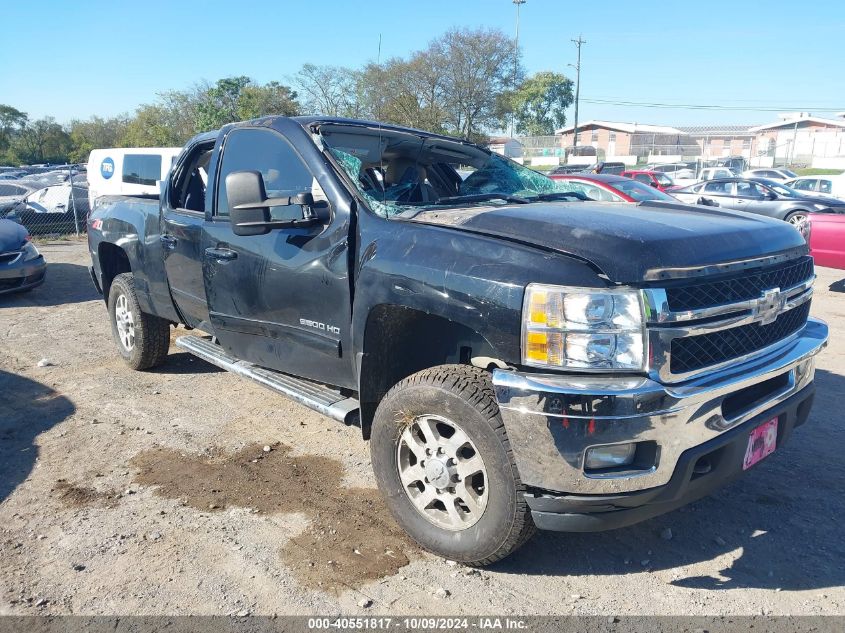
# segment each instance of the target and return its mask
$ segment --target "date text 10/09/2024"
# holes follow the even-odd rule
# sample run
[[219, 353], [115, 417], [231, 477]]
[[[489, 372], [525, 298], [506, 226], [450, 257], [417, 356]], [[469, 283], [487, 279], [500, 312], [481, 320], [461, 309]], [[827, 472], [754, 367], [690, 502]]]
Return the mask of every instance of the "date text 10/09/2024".
[[461, 618], [414, 617], [408, 618], [374, 617], [360, 617], [356, 618], [308, 618], [308, 630], [329, 630], [333, 629], [354, 630], [387, 630], [396, 628], [408, 630], [524, 630], [528, 628], [526, 621], [516, 618], [485, 617]]

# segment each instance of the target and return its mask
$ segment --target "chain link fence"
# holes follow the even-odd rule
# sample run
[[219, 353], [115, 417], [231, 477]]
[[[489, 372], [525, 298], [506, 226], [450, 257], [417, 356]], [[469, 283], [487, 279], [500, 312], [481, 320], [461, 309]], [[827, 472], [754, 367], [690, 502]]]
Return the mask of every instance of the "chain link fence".
[[777, 167], [781, 166], [810, 167], [832, 158], [845, 162], [845, 133], [833, 137], [820, 134], [814, 137], [793, 139], [786, 134], [781, 134], [776, 138], [758, 138], [748, 134], [724, 135], [697, 134], [693, 135], [678, 135], [635, 133], [623, 138], [622, 134], [596, 134], [597, 139], [587, 144], [579, 143], [577, 149], [566, 145], [560, 136], [536, 136], [516, 137], [513, 141], [519, 149], [508, 154], [521, 160], [525, 165], [540, 168], [555, 167], [559, 165], [584, 165], [598, 161], [621, 161], [631, 167], [665, 163], [694, 163], [701, 166], [714, 166], [730, 158], [741, 158], [748, 167]]
[[87, 178], [84, 165], [40, 166], [0, 167], [0, 218], [12, 220], [24, 226], [32, 236], [52, 237], [70, 235], [78, 236], [85, 233], [90, 209]]

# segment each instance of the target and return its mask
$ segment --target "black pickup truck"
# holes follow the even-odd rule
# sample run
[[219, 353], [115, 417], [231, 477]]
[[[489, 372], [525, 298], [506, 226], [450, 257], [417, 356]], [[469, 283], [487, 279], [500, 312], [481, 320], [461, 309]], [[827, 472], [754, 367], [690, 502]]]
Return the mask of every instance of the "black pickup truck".
[[346, 119], [272, 117], [232, 125], [191, 139], [161, 187], [161, 199], [102, 198], [90, 216], [88, 233], [94, 283], [104, 294], [119, 352], [133, 369], [150, 369], [166, 360], [171, 324], [201, 331], [178, 338], [175, 345], [345, 423], [358, 425], [369, 444], [376, 481], [397, 521], [418, 543], [443, 557], [478, 565], [502, 559], [538, 529], [592, 531], [625, 526], [686, 504], [734, 478], [776, 449], [807, 419], [814, 393], [814, 357], [827, 342], [827, 325], [809, 316], [815, 269], [802, 236], [784, 222], [736, 212], [664, 202], [633, 205], [594, 202], [548, 178], [467, 141], [384, 124]]

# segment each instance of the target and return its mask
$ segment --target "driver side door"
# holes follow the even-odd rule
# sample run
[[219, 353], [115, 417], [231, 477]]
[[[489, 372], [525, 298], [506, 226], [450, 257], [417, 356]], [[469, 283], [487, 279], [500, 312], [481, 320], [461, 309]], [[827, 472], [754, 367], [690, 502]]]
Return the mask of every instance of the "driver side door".
[[[348, 264], [348, 246], [349, 216], [332, 208], [307, 164], [283, 135], [271, 128], [234, 128], [225, 138], [216, 179], [217, 187], [211, 218], [203, 227], [203, 274], [211, 324], [220, 344], [233, 356], [258, 365], [338, 386], [353, 387], [350, 326], [351, 304]], [[268, 197], [284, 198], [308, 191], [315, 196], [314, 212], [325, 220], [311, 226], [273, 229], [262, 235], [236, 235], [232, 229], [225, 176], [239, 171], [258, 171], [262, 174]], [[301, 205], [290, 204], [270, 208], [271, 219], [277, 221], [301, 218], [303, 211]]]

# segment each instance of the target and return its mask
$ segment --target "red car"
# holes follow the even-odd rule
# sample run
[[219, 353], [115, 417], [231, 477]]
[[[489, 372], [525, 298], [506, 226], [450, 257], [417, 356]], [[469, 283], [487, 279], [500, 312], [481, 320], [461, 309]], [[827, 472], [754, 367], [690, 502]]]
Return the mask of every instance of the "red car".
[[568, 174], [566, 175], [550, 175], [553, 180], [564, 180], [575, 187], [573, 188], [594, 200], [612, 202], [636, 202], [656, 200], [671, 202], [678, 202], [677, 199], [657, 189], [630, 178], [618, 175], [594, 174]]
[[810, 213], [808, 216], [811, 227], [810, 240], [810, 251], [817, 265], [841, 269], [845, 269], [845, 214], [835, 213]]
[[625, 170], [621, 175], [635, 180], [658, 189], [665, 192], [669, 187], [675, 186], [673, 180], [665, 174], [660, 172], [645, 170]]

